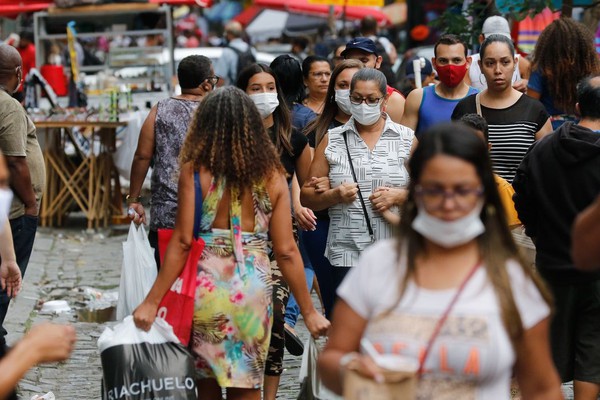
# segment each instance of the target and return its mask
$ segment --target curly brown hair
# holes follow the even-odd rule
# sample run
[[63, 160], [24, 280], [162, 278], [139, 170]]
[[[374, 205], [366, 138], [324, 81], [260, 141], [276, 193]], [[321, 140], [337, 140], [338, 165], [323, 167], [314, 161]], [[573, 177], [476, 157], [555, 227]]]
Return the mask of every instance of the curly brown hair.
[[575, 114], [576, 92], [577, 85], [584, 77], [600, 72], [600, 62], [595, 49], [593, 33], [584, 25], [569, 18], [559, 18], [546, 27], [542, 32], [537, 41], [532, 60], [532, 71], [539, 71], [545, 79], [550, 94], [556, 107], [570, 114]]
[[191, 162], [196, 170], [203, 166], [218, 180], [224, 177], [229, 188], [248, 189], [277, 172], [284, 173], [278, 152], [272, 143], [263, 125], [262, 118], [253, 102], [245, 92], [233, 86], [228, 86], [211, 92], [199, 105], [190, 124], [180, 157], [181, 164]]

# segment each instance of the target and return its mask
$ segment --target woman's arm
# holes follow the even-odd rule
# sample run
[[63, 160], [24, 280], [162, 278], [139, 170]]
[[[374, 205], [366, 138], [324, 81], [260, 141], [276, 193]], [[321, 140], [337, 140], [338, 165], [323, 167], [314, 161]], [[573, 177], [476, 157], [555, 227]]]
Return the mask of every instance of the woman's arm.
[[[154, 156], [155, 146], [155, 135], [154, 128], [157, 110], [156, 104], [151, 110], [144, 122], [142, 126], [131, 168], [130, 177], [130, 186], [129, 197], [134, 198], [140, 196], [143, 183], [148, 171], [152, 157]], [[146, 224], [146, 218], [144, 208], [140, 202], [134, 202], [129, 205], [138, 214], [139, 218], [134, 215], [129, 216], [137, 223], [141, 222]]]
[[572, 255], [576, 267], [582, 270], [587, 270], [591, 271], [600, 269], [600, 195], [594, 202], [578, 215], [573, 225], [572, 238]]
[[341, 202], [352, 202], [357, 196], [358, 188], [356, 183], [345, 183], [334, 188], [322, 191], [312, 183], [318, 178], [329, 176], [329, 164], [324, 153], [328, 143], [328, 135], [325, 135], [315, 151], [314, 158], [311, 164], [309, 174], [312, 178], [302, 186], [300, 200], [303, 205], [315, 211], [323, 210]]
[[342, 357], [346, 356], [354, 358], [353, 365], [362, 375], [376, 379], [380, 379], [377, 369], [372, 360], [365, 356], [358, 354], [360, 346], [360, 341], [362, 337], [368, 321], [355, 312], [344, 300], [340, 299], [335, 304], [332, 321], [333, 323], [329, 335], [329, 339], [318, 361], [318, 371], [323, 382], [328, 388], [341, 395], [343, 390], [343, 378], [345, 371], [345, 367], [341, 365]]
[[313, 231], [316, 227], [316, 218], [313, 211], [309, 208], [302, 206], [300, 199], [300, 187], [296, 175], [293, 176], [292, 183], [292, 187], [291, 191], [294, 216], [298, 224], [303, 230], [308, 231]]
[[186, 262], [193, 239], [193, 229], [195, 206], [195, 196], [193, 172], [193, 167], [190, 162], [182, 166], [179, 179], [178, 190], [178, 203], [175, 226], [172, 237], [167, 247], [164, 260], [156, 280], [142, 304], [136, 308], [133, 314], [135, 324], [139, 328], [148, 331], [155, 319], [159, 303], [180, 274]]
[[300, 156], [296, 158], [295, 169], [295, 174], [300, 187], [302, 187], [308, 178], [312, 159], [312, 152], [310, 146], [307, 144], [304, 148]]
[[553, 130], [550, 118], [548, 118], [543, 126], [535, 135], [535, 139], [538, 140], [551, 133], [552, 133]]
[[546, 318], [531, 328], [524, 331], [522, 337], [516, 341], [515, 346], [516, 353], [515, 374], [521, 391], [521, 395], [524, 400], [554, 400], [563, 399], [561, 388], [561, 382], [552, 360], [549, 342], [549, 318]]
[[273, 210], [269, 226], [269, 231], [273, 244], [273, 250], [277, 263], [299, 306], [307, 327], [313, 337], [317, 337], [325, 334], [329, 328], [329, 323], [314, 307], [308, 291], [301, 256], [293, 236], [290, 208], [291, 210], [289, 191], [284, 176], [280, 175], [273, 178], [269, 184]]
[[0, 375], [0, 399], [5, 399], [16, 386], [19, 381], [31, 367], [40, 363], [49, 362], [62, 361], [68, 358], [72, 351], [76, 338], [75, 329], [71, 326], [46, 323], [33, 327], [6, 355], [0, 362], [0, 368], [2, 372]]

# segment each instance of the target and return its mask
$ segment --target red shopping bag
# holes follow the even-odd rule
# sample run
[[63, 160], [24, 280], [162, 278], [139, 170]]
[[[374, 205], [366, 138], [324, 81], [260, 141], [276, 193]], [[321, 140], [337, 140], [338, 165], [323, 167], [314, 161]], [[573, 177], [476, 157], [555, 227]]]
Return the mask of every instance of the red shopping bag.
[[[194, 238], [184, 268], [169, 290], [164, 296], [158, 308], [157, 316], [162, 318], [172, 326], [175, 334], [184, 346], [188, 345], [191, 335], [193, 320], [197, 275], [197, 265], [205, 246], [204, 240], [197, 237], [200, 227], [202, 208], [202, 193], [198, 171], [194, 173], [195, 189]], [[161, 265], [164, 265], [164, 257], [167, 246], [173, 234], [173, 229], [158, 229], [158, 246]]]
[[[192, 327], [195, 298], [197, 271], [197, 264], [204, 249], [205, 245], [204, 240], [198, 238], [193, 241], [186, 263], [182, 271], [169, 290], [165, 295], [159, 305], [157, 316], [166, 320], [173, 328], [174, 332], [183, 344], [187, 346], [190, 339]], [[160, 257], [163, 261], [167, 245], [172, 236], [173, 230], [169, 229], [158, 229], [158, 244]]]

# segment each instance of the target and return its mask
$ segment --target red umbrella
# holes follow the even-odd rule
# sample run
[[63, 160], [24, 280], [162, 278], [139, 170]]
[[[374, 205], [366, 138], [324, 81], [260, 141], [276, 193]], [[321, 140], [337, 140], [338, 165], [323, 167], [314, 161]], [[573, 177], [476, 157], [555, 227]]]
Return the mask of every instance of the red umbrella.
[[[309, 3], [309, 0], [256, 0], [254, 5], [266, 8], [279, 9], [287, 11], [309, 14], [314, 14], [324, 16], [328, 16], [330, 6]], [[359, 20], [368, 15], [373, 16], [381, 26], [390, 25], [389, 17], [377, 8], [361, 6], [346, 6], [346, 18], [350, 20]], [[340, 18], [344, 10], [343, 6], [334, 6], [334, 14], [336, 18]]]

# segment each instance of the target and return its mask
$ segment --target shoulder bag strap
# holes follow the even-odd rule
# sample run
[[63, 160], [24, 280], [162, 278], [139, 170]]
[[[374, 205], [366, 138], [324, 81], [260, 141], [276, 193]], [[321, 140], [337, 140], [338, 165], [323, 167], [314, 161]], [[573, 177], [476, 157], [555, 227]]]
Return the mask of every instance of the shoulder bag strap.
[[198, 171], [195, 171], [194, 174], [195, 198], [194, 223], [193, 233], [195, 238], [197, 238], [200, 230], [202, 215], [203, 198], [202, 197], [202, 189], [200, 181], [200, 176]]
[[476, 95], [475, 99], [476, 111], [479, 116], [483, 117], [481, 109], [481, 102], [480, 100], [481, 92], [478, 92]]
[[422, 376], [424, 369], [426, 360], [429, 354], [435, 340], [439, 334], [452, 309], [469, 281], [475, 273], [481, 264], [480, 258], [471, 269], [469, 273], [466, 277], [461, 284], [459, 288], [447, 307], [442, 315], [438, 321], [430, 338], [428, 342], [422, 357], [419, 364], [418, 377]]
[[349, 164], [354, 182], [357, 183], [358, 191], [358, 196], [360, 200], [367, 225], [368, 230], [372, 241], [374, 241], [374, 233], [371, 224], [370, 220], [364, 200], [357, 178], [349, 149], [347, 138], [347, 131], [343, 132], [343, 136], [348, 157]]

